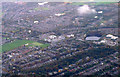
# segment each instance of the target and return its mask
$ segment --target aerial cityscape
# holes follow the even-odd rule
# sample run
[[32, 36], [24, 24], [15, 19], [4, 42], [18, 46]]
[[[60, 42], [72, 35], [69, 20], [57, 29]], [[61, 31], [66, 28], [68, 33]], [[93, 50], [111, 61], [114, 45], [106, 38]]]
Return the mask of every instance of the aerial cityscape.
[[0, 50], [0, 54], [2, 54], [2, 77], [13, 77], [11, 76], [20, 77], [36, 77], [43, 76], [48, 77], [48, 76], [52, 77], [57, 77], [61, 76], [66, 77], [66, 76], [70, 77], [75, 76], [85, 76], [92, 75], [96, 77], [99, 76], [119, 76], [120, 69], [119, 50], [119, 37], [118, 33], [119, 29], [118, 25], [119, 23], [118, 19], [119, 19], [118, 15], [119, 9], [119, 3], [115, 2], [90, 2], [92, 3], [86, 2], [2, 2], [2, 38], [0, 38], [3, 41], [0, 43], [0, 47], [3, 50]]

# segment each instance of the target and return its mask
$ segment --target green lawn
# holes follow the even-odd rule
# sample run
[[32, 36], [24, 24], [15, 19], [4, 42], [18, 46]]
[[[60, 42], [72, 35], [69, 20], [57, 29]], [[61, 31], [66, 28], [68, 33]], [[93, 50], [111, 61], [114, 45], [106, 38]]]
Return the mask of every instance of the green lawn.
[[86, 5], [84, 4], [91, 5], [103, 5], [115, 3], [117, 2], [102, 2], [90, 3], [79, 2], [75, 2], [70, 5]]
[[[48, 44], [44, 44], [33, 41], [27, 40], [16, 40], [10, 43], [7, 43], [3, 45], [2, 46], [2, 50], [0, 50], [0, 52], [4, 52], [9, 51], [13, 49], [17, 48], [28, 43], [28, 46], [35, 46], [46, 47], [50, 45]], [[0, 47], [1, 47], [1, 46], [0, 45]]]
[[105, 5], [115, 3], [117, 2], [97, 2], [90, 5]]
[[0, 44], [0, 54], [2, 51], [2, 46]]
[[49, 10], [49, 8], [43, 7], [37, 7], [39, 8], [34, 8], [35, 11], [44, 10]]
[[81, 2], [75, 2], [70, 5], [85, 5], [87, 3]]
[[28, 45], [29, 46], [33, 46], [31, 47], [39, 46], [43, 48], [47, 47], [48, 46], [50, 45], [48, 44], [44, 44], [36, 42], [34, 42]]

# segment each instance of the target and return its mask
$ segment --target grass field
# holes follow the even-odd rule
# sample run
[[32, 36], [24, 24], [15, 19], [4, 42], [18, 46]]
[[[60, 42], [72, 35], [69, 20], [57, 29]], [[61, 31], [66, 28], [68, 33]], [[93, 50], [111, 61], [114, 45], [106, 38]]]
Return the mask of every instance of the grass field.
[[0, 54], [2, 51], [2, 46], [0, 44]]
[[34, 8], [35, 11], [44, 10], [49, 10], [49, 8], [44, 7], [40, 7], [38, 8]]
[[47, 47], [48, 46], [50, 45], [48, 44], [44, 44], [36, 42], [34, 42], [28, 45], [29, 46], [33, 46], [31, 47], [39, 46], [43, 48]]
[[84, 4], [91, 5], [103, 5], [115, 3], [116, 2], [101, 2], [91, 3], [87, 4], [89, 3], [79, 2], [75, 2], [70, 5], [86, 5]]
[[[37, 46], [44, 47], [42, 48], [49, 46], [49, 44], [44, 44], [33, 41], [27, 40], [16, 40], [10, 43], [7, 43], [3, 45], [2, 46], [2, 50], [0, 50], [0, 52], [4, 52], [9, 51], [13, 49], [17, 48], [23, 45], [28, 44], [28, 46], [33, 46], [31, 47]], [[0, 47], [1, 47], [1, 46], [0, 45]]]

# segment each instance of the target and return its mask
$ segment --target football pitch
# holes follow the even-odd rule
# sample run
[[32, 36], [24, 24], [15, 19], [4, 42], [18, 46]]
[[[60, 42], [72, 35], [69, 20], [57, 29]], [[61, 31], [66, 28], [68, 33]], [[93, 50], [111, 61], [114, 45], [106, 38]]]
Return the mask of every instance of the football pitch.
[[[36, 46], [44, 48], [50, 45], [49, 44], [43, 44], [38, 42], [32, 41], [31, 40], [16, 40], [9, 43], [7, 43], [1, 46], [0, 46], [0, 48], [3, 50], [0, 50], [0, 52], [6, 52], [6, 51], [9, 51], [24, 45], [26, 45], [26, 44], [29, 45], [27, 46], [28, 48], [29, 46], [35, 47]], [[2, 48], [1, 48], [2, 47]]]

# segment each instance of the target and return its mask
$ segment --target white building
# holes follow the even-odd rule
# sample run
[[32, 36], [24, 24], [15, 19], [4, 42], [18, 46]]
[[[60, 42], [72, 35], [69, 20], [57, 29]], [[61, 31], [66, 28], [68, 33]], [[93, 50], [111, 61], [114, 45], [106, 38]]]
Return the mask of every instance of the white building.
[[38, 24], [40, 22], [38, 21], [34, 21], [35, 24]]
[[42, 3], [38, 3], [38, 5], [43, 5], [49, 3], [47, 2], [40, 2]]
[[64, 13], [57, 13], [59, 14], [55, 14], [55, 16], [61, 16], [66, 14]]
[[50, 35], [49, 37], [50, 39], [54, 39], [58, 36], [53, 35]]
[[96, 18], [98, 18], [98, 16], [93, 17]]
[[113, 34], [109, 34], [105, 36], [107, 37], [115, 40], [115, 39], [119, 38], [118, 37], [111, 35]]
[[100, 43], [106, 43], [106, 40], [101, 40]]
[[100, 38], [101, 37], [93, 36], [89, 36], [88, 38], [87, 36], [85, 40], [91, 40], [89, 41], [95, 40], [99, 40]]
[[74, 34], [71, 34], [66, 36], [68, 37], [71, 38], [69, 37], [74, 37]]
[[98, 13], [103, 13], [103, 11], [98, 11]]

